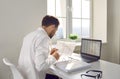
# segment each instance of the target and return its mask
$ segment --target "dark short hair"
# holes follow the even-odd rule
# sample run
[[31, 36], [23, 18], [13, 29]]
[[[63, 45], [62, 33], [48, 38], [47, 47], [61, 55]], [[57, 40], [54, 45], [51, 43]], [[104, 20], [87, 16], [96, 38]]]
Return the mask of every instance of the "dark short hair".
[[59, 23], [59, 20], [53, 16], [47, 15], [44, 17], [43, 16], [42, 25], [42, 26], [46, 26], [47, 27], [51, 25], [55, 25], [55, 27], [58, 27]]

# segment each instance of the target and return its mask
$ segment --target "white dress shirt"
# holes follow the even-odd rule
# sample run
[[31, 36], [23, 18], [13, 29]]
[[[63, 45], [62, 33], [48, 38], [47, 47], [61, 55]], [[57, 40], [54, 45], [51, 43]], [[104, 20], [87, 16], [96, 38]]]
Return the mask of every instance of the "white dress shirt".
[[46, 31], [41, 27], [39, 28], [35, 31], [29, 34], [24, 38], [23, 43], [21, 50], [19, 59], [18, 64], [18, 68], [24, 77], [26, 79], [45, 79], [46, 72], [47, 70], [56, 60], [53, 56], [49, 54], [49, 44], [50, 40], [49, 36], [48, 36]]

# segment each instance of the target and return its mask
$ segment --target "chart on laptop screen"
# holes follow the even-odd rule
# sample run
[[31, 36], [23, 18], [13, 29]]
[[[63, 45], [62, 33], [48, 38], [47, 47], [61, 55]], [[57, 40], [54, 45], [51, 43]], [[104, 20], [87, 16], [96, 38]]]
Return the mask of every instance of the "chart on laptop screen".
[[83, 51], [80, 51], [87, 54], [96, 55], [94, 56], [99, 56], [100, 52], [100, 49], [101, 45], [100, 47], [101, 43], [100, 41], [88, 40], [82, 40], [82, 49], [81, 50]]

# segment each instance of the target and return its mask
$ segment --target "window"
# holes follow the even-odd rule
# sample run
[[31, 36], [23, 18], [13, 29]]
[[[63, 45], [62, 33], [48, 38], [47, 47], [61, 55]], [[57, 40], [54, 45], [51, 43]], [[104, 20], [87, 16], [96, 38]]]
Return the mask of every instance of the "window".
[[59, 20], [60, 21], [60, 25], [56, 34], [56, 38], [60, 39], [65, 38], [66, 38], [70, 35], [69, 34], [73, 33], [71, 34], [77, 34], [79, 38], [80, 37], [90, 37], [91, 21], [91, 15], [90, 17], [91, 13], [91, 0], [47, 0], [47, 14], [50, 15], [56, 16]]

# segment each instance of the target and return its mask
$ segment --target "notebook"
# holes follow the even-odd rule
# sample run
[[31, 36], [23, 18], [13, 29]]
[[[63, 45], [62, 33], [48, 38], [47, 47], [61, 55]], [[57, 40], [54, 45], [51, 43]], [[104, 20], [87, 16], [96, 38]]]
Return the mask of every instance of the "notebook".
[[88, 63], [95, 62], [93, 61], [98, 61], [100, 59], [101, 53], [102, 41], [97, 39], [92, 39], [82, 38], [81, 41], [81, 47], [80, 52], [80, 56], [82, 59], [84, 61]]
[[83, 70], [84, 69], [90, 68], [91, 66], [91, 64], [78, 60], [71, 60], [69, 61], [62, 61], [55, 63], [55, 66], [59, 69], [65, 72], [69, 73]]

